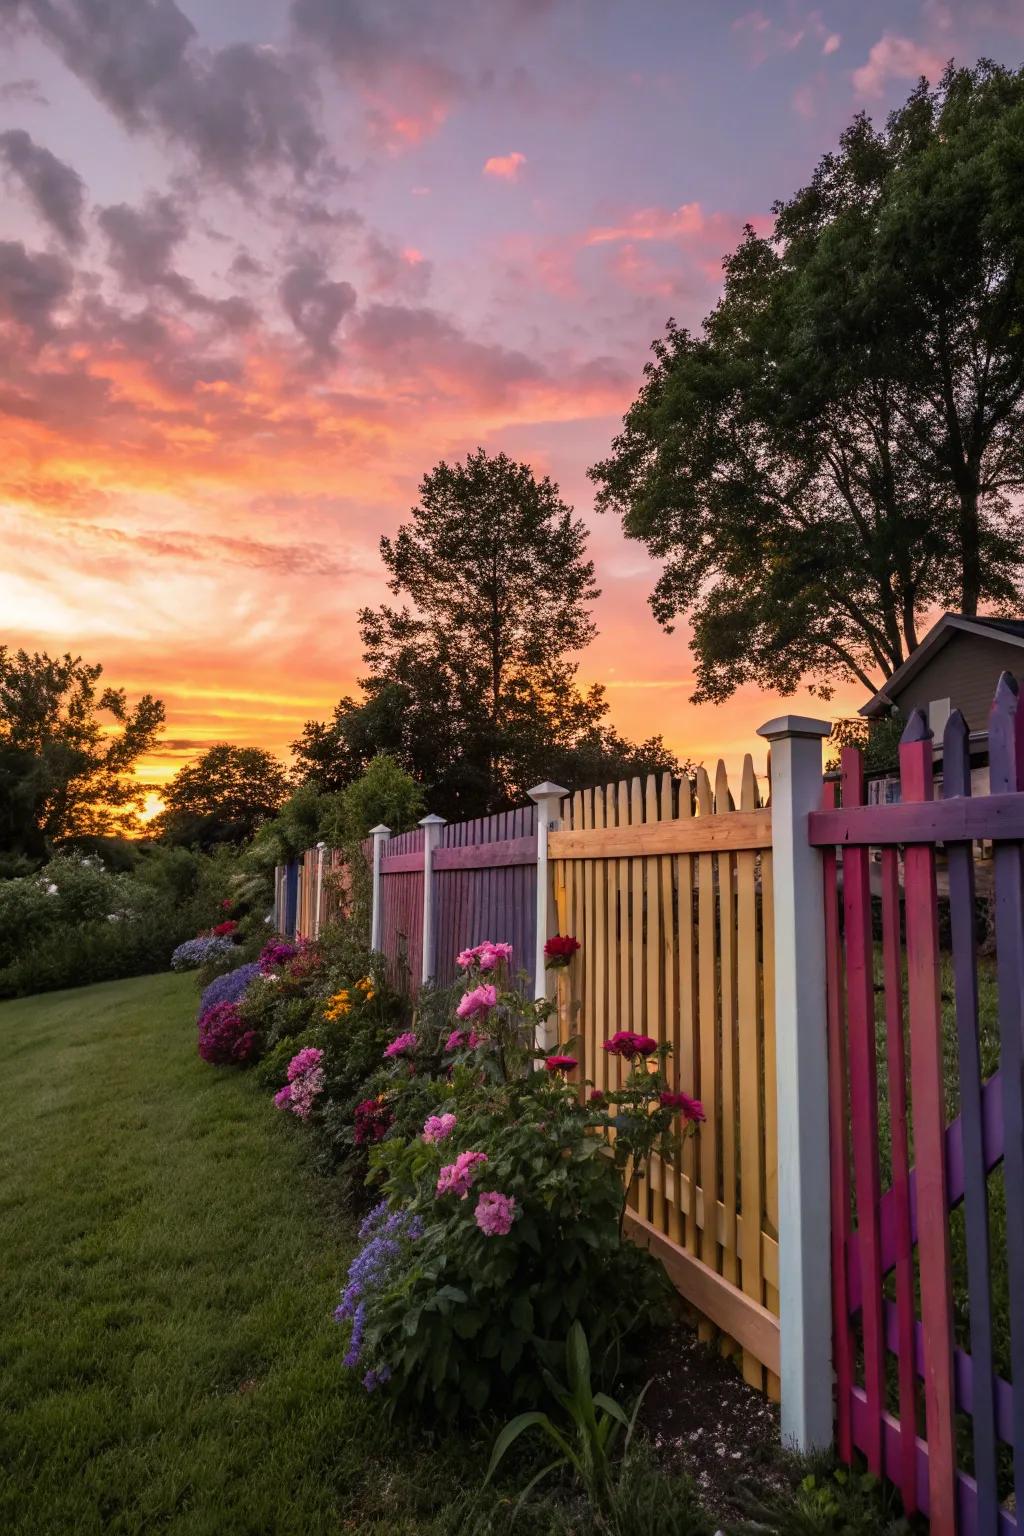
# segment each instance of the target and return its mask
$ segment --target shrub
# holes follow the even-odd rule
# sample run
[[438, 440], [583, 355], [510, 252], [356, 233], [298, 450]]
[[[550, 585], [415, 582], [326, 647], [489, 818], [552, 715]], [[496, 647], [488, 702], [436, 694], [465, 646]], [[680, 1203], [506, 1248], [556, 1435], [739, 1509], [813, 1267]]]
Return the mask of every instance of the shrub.
[[258, 1035], [247, 1024], [236, 1004], [221, 1003], [206, 1011], [198, 1020], [198, 1051], [203, 1060], [213, 1064], [244, 1065], [253, 1060], [258, 1052]]
[[[621, 1237], [625, 1182], [606, 1134], [610, 1112], [621, 1113], [623, 1141], [634, 1140], [638, 1164], [679, 1108], [659, 1104], [664, 1078], [643, 1066], [648, 1041], [627, 1047], [638, 1064], [614, 1103], [584, 1104], [565, 1076], [575, 1062], [569, 1055], [547, 1058], [548, 1071], [534, 1071], [534, 1032], [551, 1005], [527, 1002], [518, 992], [502, 989], [509, 956], [492, 944], [465, 955], [469, 985], [459, 1005], [444, 1019], [444, 994], [429, 996], [413, 1027], [394, 1036], [377, 1103], [395, 1118], [370, 1155], [387, 1200], [350, 1271], [339, 1320], [352, 1322], [347, 1358], [368, 1383], [402, 1406], [424, 1405], [441, 1417], [474, 1414], [503, 1403], [531, 1406], [542, 1393], [542, 1366], [579, 1319], [594, 1345], [598, 1377], [609, 1383], [620, 1366], [622, 1341], [654, 1319], [667, 1303], [669, 1288], [659, 1264]], [[654, 1129], [640, 1130], [649, 1110]]]
[[211, 958], [228, 957], [233, 951], [235, 947], [230, 938], [211, 934], [194, 937], [177, 946], [171, 956], [170, 963], [173, 970], [181, 972], [197, 969]]

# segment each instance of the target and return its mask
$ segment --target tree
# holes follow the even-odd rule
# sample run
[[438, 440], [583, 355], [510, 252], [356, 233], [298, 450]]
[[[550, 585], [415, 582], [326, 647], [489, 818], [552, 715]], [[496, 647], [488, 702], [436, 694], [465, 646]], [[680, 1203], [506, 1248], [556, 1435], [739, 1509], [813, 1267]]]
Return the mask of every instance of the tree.
[[626, 530], [665, 562], [650, 602], [666, 629], [682, 614], [692, 622], [698, 701], [724, 699], [748, 680], [789, 693], [806, 676], [825, 698], [839, 679], [856, 679], [873, 691], [916, 647], [918, 620], [934, 604], [974, 614], [982, 603], [999, 608], [1020, 600], [1024, 522], [1011, 497], [1024, 488], [1024, 163], [1024, 76], [983, 61], [974, 70], [949, 68], [935, 91], [924, 80], [880, 132], [860, 114], [795, 198], [774, 205], [775, 231], [765, 239], [750, 229], [725, 264], [724, 296], [696, 337], [670, 321], [609, 458], [592, 469], [600, 509], [618, 512]]
[[[587, 645], [595, 632], [589, 605], [598, 594], [586, 550], [586, 531], [548, 478], [538, 481], [528, 466], [479, 450], [457, 465], [439, 464], [421, 483], [419, 503], [394, 540], [380, 541], [391, 590], [409, 599], [399, 610], [387, 605], [359, 614], [367, 674], [361, 681], [365, 700], [341, 699], [330, 725], [310, 721], [293, 747], [298, 772], [324, 789], [341, 789], [379, 753], [388, 753], [424, 788], [429, 808], [451, 819], [474, 816], [522, 801], [530, 784], [584, 762], [596, 771], [602, 747], [617, 765], [627, 744], [606, 725], [607, 705], [601, 687], [580, 691], [573, 653]], [[664, 767], [675, 761], [662, 747]]]
[[130, 834], [138, 830], [138, 816], [147, 786], [132, 774], [139, 760], [150, 750], [166, 718], [163, 703], [147, 693], [130, 709], [124, 689], [98, 687], [104, 668], [67, 654], [57, 658], [0, 646], [0, 850], [39, 859], [53, 846], [73, 838]]
[[168, 842], [206, 848], [218, 843], [240, 843], [248, 841], [262, 823], [275, 815], [288, 795], [291, 787], [284, 766], [269, 752], [260, 748], [221, 744], [211, 747], [177, 773], [163, 792], [165, 809], [153, 822], [153, 831]]

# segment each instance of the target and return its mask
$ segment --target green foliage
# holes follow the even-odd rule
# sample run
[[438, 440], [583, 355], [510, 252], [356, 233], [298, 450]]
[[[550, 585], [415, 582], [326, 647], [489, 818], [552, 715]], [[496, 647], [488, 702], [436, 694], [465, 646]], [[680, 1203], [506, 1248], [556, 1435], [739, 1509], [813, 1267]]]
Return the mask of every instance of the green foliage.
[[486, 1478], [489, 1483], [501, 1461], [521, 1435], [535, 1428], [550, 1442], [556, 1457], [536, 1474], [524, 1491], [524, 1497], [550, 1473], [571, 1469], [583, 1488], [591, 1509], [605, 1514], [611, 1509], [618, 1469], [614, 1453], [620, 1431], [625, 1430], [624, 1452], [628, 1453], [644, 1391], [639, 1396], [630, 1415], [611, 1397], [593, 1389], [589, 1348], [583, 1326], [577, 1320], [571, 1325], [564, 1349], [566, 1385], [545, 1369], [545, 1382], [562, 1411], [563, 1421], [557, 1426], [548, 1413], [536, 1410], [520, 1414], [506, 1425], [495, 1442]]
[[752, 1519], [738, 1530], [737, 1536], [809, 1536], [908, 1536], [912, 1529], [924, 1529], [923, 1521], [912, 1525], [901, 1513], [899, 1501], [894, 1489], [870, 1474], [824, 1464], [802, 1476], [793, 1491], [763, 1501], [751, 1496], [745, 1501]]
[[833, 750], [833, 755], [825, 761], [826, 771], [838, 771], [840, 764], [840, 752], [843, 747], [854, 746], [863, 752], [865, 770], [869, 773], [880, 773], [899, 770], [899, 742], [906, 723], [899, 714], [869, 721], [863, 717], [836, 720], [826, 746]]
[[171, 843], [208, 848], [220, 843], [240, 844], [249, 840], [263, 823], [275, 815], [288, 795], [290, 785], [284, 768], [271, 753], [260, 748], [221, 744], [211, 747], [179, 771], [162, 793], [166, 808], [153, 822], [153, 831]]
[[423, 790], [394, 758], [385, 753], [379, 753], [370, 760], [365, 769], [331, 804], [321, 823], [322, 837], [333, 847], [350, 847], [362, 840], [377, 825], [386, 825], [394, 834], [414, 827], [426, 811]]
[[147, 693], [130, 709], [123, 689], [98, 687], [103, 668], [67, 654], [59, 658], [0, 647], [0, 851], [40, 859], [57, 844], [72, 838], [135, 831], [147, 786], [133, 776], [132, 769], [152, 745], [165, 720], [164, 705]]
[[330, 725], [311, 721], [293, 747], [298, 772], [325, 790], [341, 790], [379, 753], [389, 754], [422, 786], [429, 809], [451, 818], [479, 815], [524, 800], [527, 787], [552, 775], [571, 784], [605, 781], [619, 772], [678, 767], [659, 737], [634, 747], [607, 725], [604, 689], [579, 690], [574, 654], [592, 639], [593, 563], [586, 558], [586, 531], [549, 479], [537, 480], [528, 466], [480, 449], [458, 464], [441, 463], [425, 477], [409, 522], [380, 545], [392, 592], [405, 598], [402, 608], [363, 609], [360, 619], [367, 675], [360, 680], [365, 701], [340, 700]]
[[1024, 74], [983, 62], [973, 69], [948, 69], [936, 91], [920, 86], [880, 131], [859, 115], [795, 197], [775, 205], [775, 232], [763, 238], [750, 229], [725, 264], [725, 295], [696, 336], [670, 322], [608, 459], [592, 469], [601, 508], [619, 513], [626, 531], [664, 562], [651, 603], [665, 627], [684, 614], [692, 626], [699, 701], [721, 701], [747, 682], [789, 693], [807, 676], [825, 698], [837, 679], [856, 679], [873, 692], [917, 644], [917, 621], [935, 605], [975, 614], [981, 601], [1001, 606], [1020, 602], [1024, 468], [1024, 332], [1018, 320], [1024, 293], [1024, 208], [1019, 148], [1024, 127]]
[[181, 850], [144, 849], [131, 873], [113, 873], [95, 856], [58, 855], [35, 875], [0, 881], [0, 996], [19, 995], [165, 969], [176, 945], [224, 917], [220, 907], [232, 866], [225, 858], [210, 859]]

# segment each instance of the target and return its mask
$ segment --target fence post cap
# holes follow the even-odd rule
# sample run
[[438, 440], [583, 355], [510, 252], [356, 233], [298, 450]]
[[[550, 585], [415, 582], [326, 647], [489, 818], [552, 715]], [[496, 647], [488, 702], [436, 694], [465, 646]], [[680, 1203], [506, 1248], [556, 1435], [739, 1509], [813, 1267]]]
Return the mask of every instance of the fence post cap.
[[383, 824], [380, 824], [370, 830], [370, 835], [375, 837], [390, 836], [390, 828]]
[[433, 813], [431, 813], [419, 820], [418, 825], [422, 827], [440, 826], [448, 824], [445, 818]]
[[769, 741], [773, 741], [786, 738], [817, 738], [828, 737], [832, 730], [832, 722], [799, 715], [785, 715], [768, 721], [757, 729], [757, 735]]
[[323, 850], [327, 848], [327, 843], [322, 840], [315, 845], [318, 850]]
[[550, 781], [545, 781], [527, 791], [528, 797], [537, 802], [546, 798], [557, 797], [561, 798], [568, 794], [569, 790]]

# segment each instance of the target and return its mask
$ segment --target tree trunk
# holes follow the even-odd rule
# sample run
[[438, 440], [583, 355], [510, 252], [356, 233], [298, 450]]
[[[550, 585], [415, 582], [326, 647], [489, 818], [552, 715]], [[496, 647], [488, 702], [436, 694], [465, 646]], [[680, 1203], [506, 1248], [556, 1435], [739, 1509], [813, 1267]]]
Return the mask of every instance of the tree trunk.
[[980, 594], [982, 576], [980, 550], [980, 523], [978, 509], [978, 492], [976, 484], [960, 489], [959, 497], [960, 503], [959, 530], [962, 564], [961, 587], [961, 611], [963, 615], [970, 617], [976, 616]]

